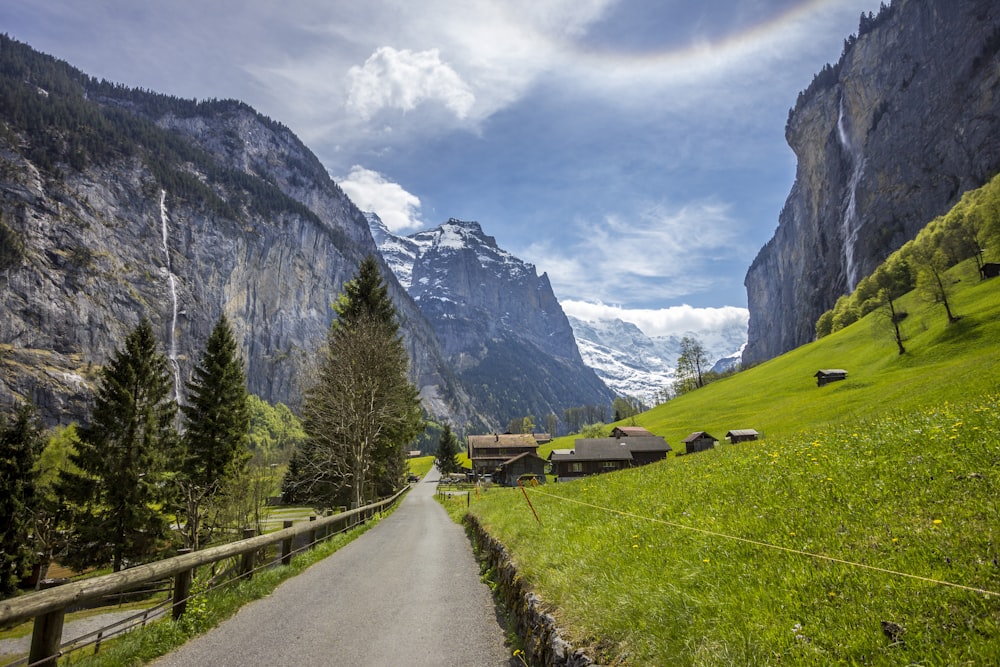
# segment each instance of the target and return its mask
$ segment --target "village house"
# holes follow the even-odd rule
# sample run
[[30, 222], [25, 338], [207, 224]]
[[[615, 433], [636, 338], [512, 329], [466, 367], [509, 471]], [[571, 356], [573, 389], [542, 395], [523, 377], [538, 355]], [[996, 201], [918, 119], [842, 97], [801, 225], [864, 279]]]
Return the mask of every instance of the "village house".
[[821, 369], [813, 376], [817, 378], [817, 386], [821, 387], [832, 382], [846, 380], [848, 372], [842, 369]]
[[691, 434], [683, 440], [686, 446], [685, 452], [688, 454], [704, 451], [713, 448], [717, 442], [715, 438], [706, 432], [700, 431]]
[[524, 452], [501, 463], [493, 474], [493, 481], [504, 486], [517, 486], [520, 478], [528, 476], [535, 478], [540, 483], [545, 483], [545, 473], [547, 461], [534, 453]]
[[653, 435], [645, 429], [637, 427], [621, 427], [613, 430], [612, 437], [602, 438], [576, 439], [573, 450], [554, 450], [548, 459], [552, 465], [552, 473], [559, 479], [578, 477], [607, 472], [643, 465], [663, 460], [672, 449], [662, 437]]
[[532, 434], [499, 434], [495, 433], [488, 435], [468, 435], [468, 452], [475, 477], [480, 478], [485, 475], [493, 475], [501, 464], [524, 453], [529, 453], [537, 456], [537, 443]]
[[753, 429], [734, 429], [727, 432], [725, 438], [732, 444], [741, 442], [757, 440], [759, 436], [758, 432]]

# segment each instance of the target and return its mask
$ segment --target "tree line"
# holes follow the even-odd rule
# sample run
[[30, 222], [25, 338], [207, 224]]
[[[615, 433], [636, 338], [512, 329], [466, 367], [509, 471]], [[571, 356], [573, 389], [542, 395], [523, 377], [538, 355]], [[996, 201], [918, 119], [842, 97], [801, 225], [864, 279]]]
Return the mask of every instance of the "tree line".
[[959, 317], [952, 307], [953, 283], [944, 275], [948, 269], [964, 260], [974, 259], [977, 267], [981, 269], [988, 251], [998, 258], [997, 249], [1000, 245], [1000, 174], [982, 187], [968, 192], [949, 212], [931, 221], [915, 237], [889, 256], [872, 274], [862, 279], [851, 294], [841, 296], [832, 308], [821, 315], [815, 325], [816, 338], [821, 338], [845, 327], [872, 312], [879, 312], [892, 335], [900, 355], [905, 353], [904, 339], [899, 325], [907, 315], [896, 307], [898, 298], [915, 289], [924, 300], [941, 307], [943, 315], [952, 323]]
[[150, 322], [144, 317], [100, 371], [94, 405], [86, 424], [60, 430], [46, 441], [33, 407], [22, 403], [12, 415], [0, 415], [0, 513], [12, 519], [0, 528], [0, 595], [9, 595], [32, 563], [44, 570], [53, 558], [74, 569], [110, 566], [114, 571], [158, 557], [181, 546], [196, 549], [240, 535], [244, 527], [262, 530], [266, 500], [276, 489], [271, 456], [277, 450], [294, 450], [285, 483], [301, 501], [322, 507], [365, 502], [398, 489], [405, 481], [404, 445], [415, 437], [423, 423], [416, 388], [409, 384], [406, 357], [392, 305], [372, 257], [363, 261], [358, 277], [347, 283], [335, 307], [338, 316], [332, 325], [305, 398], [301, 423], [284, 405], [273, 408], [246, 391], [246, 378], [231, 327], [224, 315], [218, 320], [186, 385], [186, 400], [178, 406], [169, 359], [159, 350]]

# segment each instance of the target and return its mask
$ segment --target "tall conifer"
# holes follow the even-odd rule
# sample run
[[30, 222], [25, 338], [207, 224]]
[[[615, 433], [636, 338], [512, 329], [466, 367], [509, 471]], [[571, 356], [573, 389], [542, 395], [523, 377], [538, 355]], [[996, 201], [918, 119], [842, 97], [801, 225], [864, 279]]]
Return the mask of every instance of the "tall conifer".
[[158, 351], [150, 322], [144, 318], [102, 370], [99, 389], [89, 423], [80, 429], [77, 451], [70, 459], [77, 469], [61, 473], [61, 487], [67, 499], [75, 504], [70, 552], [70, 565], [112, 565], [116, 572], [129, 563], [149, 557], [165, 536], [167, 524], [168, 472], [176, 462], [177, 436], [174, 424], [177, 407], [172, 397], [173, 385], [168, 359]]

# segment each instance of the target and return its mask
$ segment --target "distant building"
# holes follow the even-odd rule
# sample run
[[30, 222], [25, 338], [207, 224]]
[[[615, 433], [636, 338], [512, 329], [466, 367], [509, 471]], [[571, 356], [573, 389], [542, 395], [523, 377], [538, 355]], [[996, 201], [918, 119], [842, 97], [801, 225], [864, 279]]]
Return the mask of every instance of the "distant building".
[[613, 432], [613, 437], [576, 439], [574, 449], [553, 450], [549, 457], [552, 467], [552, 473], [559, 479], [578, 477], [609, 472], [626, 468], [644, 465], [665, 459], [667, 455], [672, 449], [661, 436], [655, 436], [645, 429], [629, 427], [624, 427], [630, 429], [630, 435], [617, 427]]
[[630, 437], [656, 437], [649, 431], [643, 427], [633, 426], [626, 426], [622, 427], [615, 427], [611, 433], [611, 437], [615, 438]]
[[732, 444], [741, 442], [757, 440], [759, 436], [758, 432], [753, 429], [735, 429], [727, 432], [725, 437]]
[[813, 376], [817, 378], [817, 386], [821, 387], [832, 382], [846, 380], [848, 372], [842, 369], [821, 369]]
[[683, 440], [686, 446], [685, 452], [688, 454], [704, 451], [715, 447], [717, 440], [712, 436], [706, 432], [700, 431], [691, 434]]
[[494, 474], [499, 466], [510, 459], [524, 453], [537, 454], [537, 442], [531, 434], [495, 434], [488, 435], [468, 435], [468, 451], [474, 474], [480, 477], [486, 474]]
[[994, 278], [1000, 276], [1000, 263], [985, 263], [980, 269], [981, 280], [982, 279]]
[[545, 469], [547, 464], [546, 460], [533, 453], [525, 452], [500, 463], [493, 475], [493, 482], [507, 486], [517, 486], [518, 481], [522, 476], [529, 475], [537, 479], [539, 483], [545, 483]]

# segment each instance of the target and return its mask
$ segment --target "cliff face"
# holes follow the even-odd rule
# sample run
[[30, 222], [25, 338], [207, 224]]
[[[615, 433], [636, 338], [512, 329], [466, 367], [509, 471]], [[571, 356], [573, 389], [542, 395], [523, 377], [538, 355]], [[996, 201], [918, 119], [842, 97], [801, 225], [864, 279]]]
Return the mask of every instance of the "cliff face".
[[479, 405], [498, 418], [502, 427], [512, 418], [532, 415], [538, 420], [549, 414], [561, 415], [564, 409], [584, 405], [609, 405], [615, 396], [582, 359], [570, 324], [554, 294], [546, 274], [538, 275], [534, 267], [498, 247], [495, 240], [484, 233], [479, 223], [452, 220], [432, 230], [422, 231], [404, 238], [391, 234], [375, 216], [368, 214], [374, 236], [387, 261], [433, 327], [447, 359]]
[[[85, 419], [99, 368], [143, 316], [151, 320], [165, 353], [173, 360], [180, 394], [219, 314], [225, 313], [233, 326], [246, 367], [249, 390], [267, 400], [297, 405], [317, 348], [322, 345], [333, 316], [331, 305], [365, 254], [379, 255], [364, 217], [330, 179], [316, 158], [290, 131], [237, 102], [196, 103], [100, 84], [65, 65], [5, 38], [0, 47], [0, 219], [18, 252], [6, 253], [0, 275], [0, 408], [20, 399], [33, 399], [48, 424]], [[446, 363], [428, 322], [383, 264], [411, 357], [411, 370], [429, 412], [464, 424], [475, 416], [468, 397]]]
[[776, 356], [813, 339], [815, 320], [928, 222], [949, 209], [966, 190], [980, 186], [1000, 169], [1000, 6], [993, 0], [895, 0], [878, 18], [863, 20], [859, 36], [850, 40], [839, 63], [819, 74], [790, 114], [785, 136], [798, 158], [796, 177], [773, 238], [762, 248], [746, 275], [750, 320], [744, 364], [753, 364]]

